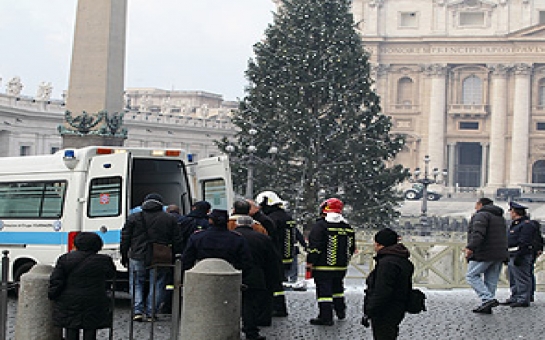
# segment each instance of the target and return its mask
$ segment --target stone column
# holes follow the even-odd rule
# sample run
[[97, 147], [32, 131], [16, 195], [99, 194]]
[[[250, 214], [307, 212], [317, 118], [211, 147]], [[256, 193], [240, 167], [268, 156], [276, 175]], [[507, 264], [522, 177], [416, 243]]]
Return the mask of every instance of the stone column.
[[384, 108], [389, 107], [388, 96], [388, 73], [390, 69], [390, 64], [375, 64], [371, 66], [371, 75], [375, 81], [373, 87], [376, 93], [380, 95], [381, 99], [381, 104]]
[[482, 158], [481, 165], [481, 180], [480, 187], [484, 187], [487, 183], [487, 174], [488, 160], [489, 144], [490, 143], [486, 142], [485, 143], [481, 143], [481, 147], [482, 151], [481, 154]]
[[428, 154], [430, 157], [430, 169], [437, 168], [444, 169], [445, 136], [446, 116], [446, 89], [447, 67], [439, 64], [434, 64], [426, 67], [426, 73], [431, 79], [430, 104], [429, 120], [428, 125]]
[[514, 67], [515, 79], [515, 83], [513, 109], [513, 117], [511, 155], [510, 172], [510, 177], [509, 184], [516, 187], [522, 183], [527, 183], [529, 142], [529, 134], [530, 112], [531, 106], [530, 97], [531, 91], [530, 82], [532, 66], [528, 64], [516, 64]]
[[380, 30], [379, 31], [380, 19], [379, 20], [380, 13], [380, 9], [382, 6], [384, 0], [370, 0], [368, 3], [368, 10], [365, 15], [364, 22], [365, 28], [363, 31], [363, 35], [378, 35]]
[[455, 183], [456, 160], [456, 149], [457, 145], [455, 141], [454, 143], [449, 143], [448, 146], [448, 186], [454, 189]]
[[487, 187], [491, 189], [496, 189], [505, 185], [506, 160], [506, 143], [505, 138], [507, 131], [507, 74], [510, 68], [505, 65], [498, 64], [489, 66], [492, 72], [492, 89], [490, 127], [490, 148], [488, 172], [488, 180]]

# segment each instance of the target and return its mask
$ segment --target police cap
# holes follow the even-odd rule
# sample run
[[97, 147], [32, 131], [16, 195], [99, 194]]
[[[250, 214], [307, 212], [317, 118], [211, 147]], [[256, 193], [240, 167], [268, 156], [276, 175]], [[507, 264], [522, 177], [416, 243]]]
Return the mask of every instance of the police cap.
[[512, 201], [508, 203], [510, 204], [509, 205], [510, 209], [519, 209], [521, 210], [528, 209], [528, 207], [522, 205]]

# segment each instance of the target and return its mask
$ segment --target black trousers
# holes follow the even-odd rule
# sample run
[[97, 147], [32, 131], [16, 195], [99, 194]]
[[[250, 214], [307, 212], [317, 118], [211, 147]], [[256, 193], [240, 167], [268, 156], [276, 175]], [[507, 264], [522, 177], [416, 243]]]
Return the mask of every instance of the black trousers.
[[260, 318], [263, 313], [262, 308], [267, 308], [267, 305], [263, 305], [263, 301], [269, 301], [270, 292], [266, 289], [260, 290], [250, 288], [242, 292], [242, 330], [245, 334], [247, 338], [256, 338], [259, 334], [258, 324], [262, 324]]
[[383, 316], [384, 317], [374, 318], [371, 319], [371, 326], [374, 340], [393, 340], [397, 339], [399, 332], [399, 326], [404, 318], [404, 312], [396, 313], [398, 312]]
[[346, 310], [346, 306], [344, 296], [344, 276], [339, 276], [315, 275], [314, 279], [316, 286], [316, 292], [319, 310], [318, 318], [326, 320], [333, 320], [333, 309], [337, 314], [342, 313]]
[[[81, 329], [75, 329], [67, 328], [66, 331], [66, 340], [79, 340], [80, 330]], [[83, 332], [83, 340], [96, 340], [97, 333], [97, 329], [84, 329]]]

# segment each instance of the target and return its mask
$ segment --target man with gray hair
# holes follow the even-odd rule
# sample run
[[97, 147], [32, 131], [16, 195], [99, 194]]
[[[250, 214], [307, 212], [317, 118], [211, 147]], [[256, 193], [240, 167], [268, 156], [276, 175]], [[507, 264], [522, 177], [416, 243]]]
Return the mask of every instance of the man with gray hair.
[[475, 207], [476, 212], [472, 217], [468, 227], [467, 240], [467, 244], [464, 250], [468, 265], [466, 280], [472, 287], [481, 301], [481, 305], [471, 311], [476, 313], [487, 314], [492, 314], [492, 308], [498, 306], [499, 303], [495, 296], [497, 286], [503, 262], [508, 259], [507, 238], [506, 222], [503, 216], [503, 209], [497, 206], [493, 205], [493, 201], [488, 198], [481, 198], [476, 202]]
[[246, 240], [250, 250], [253, 260], [253, 265], [249, 273], [243, 277], [243, 282], [248, 288], [242, 292], [242, 309], [243, 331], [246, 335], [246, 339], [265, 339], [264, 336], [259, 335], [259, 329], [257, 326], [265, 321], [269, 323], [272, 316], [268, 312], [268, 320], [263, 320], [264, 310], [270, 306], [272, 297], [270, 292], [273, 288], [274, 283], [279, 281], [279, 265], [272, 241], [268, 236], [256, 231], [252, 227], [253, 219], [249, 216], [239, 216], [236, 221], [236, 226], [235, 231], [241, 234]]

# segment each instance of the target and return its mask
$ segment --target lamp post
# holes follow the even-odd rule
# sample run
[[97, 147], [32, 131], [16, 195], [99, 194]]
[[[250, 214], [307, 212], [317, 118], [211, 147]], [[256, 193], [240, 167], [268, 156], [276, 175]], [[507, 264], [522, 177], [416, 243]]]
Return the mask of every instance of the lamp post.
[[[445, 168], [441, 173], [438, 168], [434, 168], [431, 173], [431, 177], [429, 170], [430, 157], [427, 154], [424, 158], [424, 173], [422, 178], [420, 178], [421, 172], [420, 168], [415, 168], [415, 171], [413, 173], [414, 178], [410, 181], [422, 184], [422, 197], [421, 216], [420, 221], [423, 226], [427, 226], [428, 224], [427, 212], [428, 194], [428, 186], [435, 183], [439, 184], [444, 182], [448, 173]], [[439, 175], [443, 175], [443, 180], [438, 179]]]
[[[246, 163], [247, 173], [247, 178], [246, 187], [245, 198], [250, 199], [254, 197], [253, 189], [254, 179], [254, 172], [255, 166], [258, 161], [264, 163], [266, 163], [271, 160], [265, 160], [255, 155], [258, 149], [255, 145], [255, 138], [258, 132], [256, 129], [252, 128], [248, 130], [249, 137], [249, 144], [246, 149], [247, 155], [241, 159]], [[267, 153], [273, 156], [278, 153], [278, 148], [275, 146], [271, 146]], [[229, 145], [225, 148], [227, 152], [231, 153], [235, 151], [235, 147], [233, 145]]]

